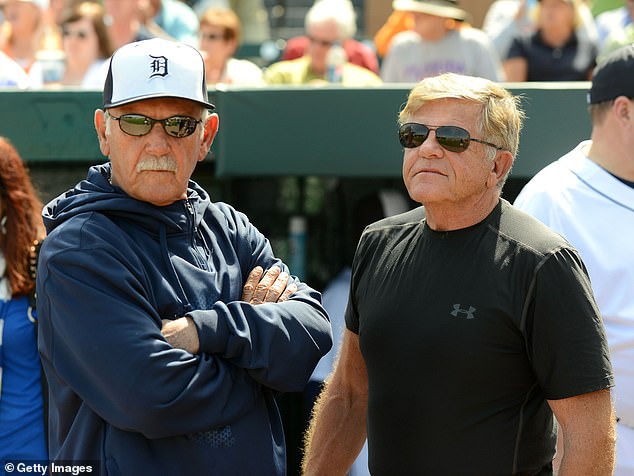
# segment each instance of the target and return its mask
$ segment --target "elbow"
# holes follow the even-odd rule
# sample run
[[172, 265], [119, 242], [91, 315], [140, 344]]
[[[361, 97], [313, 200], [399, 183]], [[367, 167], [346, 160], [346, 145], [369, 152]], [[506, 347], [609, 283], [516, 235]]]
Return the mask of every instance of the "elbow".
[[109, 422], [114, 426], [125, 431], [139, 433], [148, 439], [156, 439], [174, 436], [174, 432], [170, 428], [170, 419], [165, 417], [164, 413], [159, 406], [153, 406], [147, 405], [130, 405], [121, 411], [118, 417], [109, 418]]

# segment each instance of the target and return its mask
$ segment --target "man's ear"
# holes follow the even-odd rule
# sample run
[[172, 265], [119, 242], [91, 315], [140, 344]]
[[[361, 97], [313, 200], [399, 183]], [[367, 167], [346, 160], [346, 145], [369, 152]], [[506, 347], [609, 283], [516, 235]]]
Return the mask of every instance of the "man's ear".
[[99, 142], [100, 150], [104, 156], [109, 156], [110, 149], [106, 132], [106, 123], [105, 110], [97, 109], [94, 114], [94, 124], [97, 134]]
[[203, 139], [201, 143], [199, 156], [198, 161], [204, 160], [207, 155], [219, 128], [219, 118], [216, 113], [212, 113], [205, 122], [203, 126], [204, 128]]
[[613, 107], [612, 109], [616, 115], [618, 121], [631, 121], [630, 112], [631, 100], [624, 96], [618, 96], [614, 101]]
[[492, 188], [497, 186], [500, 182], [509, 172], [513, 164], [513, 156], [510, 151], [502, 150], [497, 151], [492, 163], [492, 169], [487, 180], [487, 186]]

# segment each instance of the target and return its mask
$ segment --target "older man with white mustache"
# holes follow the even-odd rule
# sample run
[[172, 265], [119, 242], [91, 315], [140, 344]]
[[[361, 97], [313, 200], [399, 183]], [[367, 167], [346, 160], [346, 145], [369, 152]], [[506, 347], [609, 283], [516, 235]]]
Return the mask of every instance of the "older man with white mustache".
[[175, 160], [168, 156], [163, 156], [159, 157], [146, 157], [141, 159], [138, 164], [136, 168], [137, 172], [146, 171], [155, 171], [176, 172], [177, 164]]
[[94, 121], [102, 153], [109, 157], [109, 163], [90, 168], [87, 179], [49, 204], [44, 212], [48, 235], [41, 249], [37, 283], [40, 351], [50, 390], [50, 456], [55, 460], [90, 462], [100, 474], [222, 475], [235, 474], [284, 475], [286, 470], [283, 428], [274, 398], [277, 392], [302, 390], [318, 361], [332, 346], [330, 324], [318, 293], [291, 275], [289, 269], [274, 255], [267, 239], [240, 213], [227, 204], [211, 202], [207, 192], [190, 179], [197, 163], [206, 157], [220, 122], [207, 98], [203, 59], [193, 47], [157, 38], [121, 47], [112, 57], [104, 91], [104, 107], [95, 112]]

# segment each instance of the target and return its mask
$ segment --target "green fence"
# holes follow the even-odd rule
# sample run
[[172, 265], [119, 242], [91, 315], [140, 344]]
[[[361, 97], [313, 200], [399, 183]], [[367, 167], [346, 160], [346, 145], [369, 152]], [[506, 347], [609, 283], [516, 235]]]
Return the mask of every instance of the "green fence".
[[[396, 123], [398, 111], [406, 100], [409, 88], [384, 86], [376, 89], [357, 89], [330, 87], [321, 88], [265, 89], [229, 89], [218, 91], [216, 99], [221, 120], [217, 162], [217, 173], [222, 176], [265, 175], [311, 175], [349, 177], [400, 177], [402, 150], [396, 138]], [[525, 178], [532, 176], [545, 165], [564, 153], [589, 135], [590, 124], [586, 109], [586, 93], [589, 83], [524, 83], [520, 85], [510, 85], [510, 89], [523, 97], [523, 104], [528, 118], [520, 140], [520, 152], [511, 176]]]
[[[318, 88], [305, 87], [252, 89], [228, 88], [210, 92], [220, 116], [220, 132], [210, 155], [218, 177], [264, 176], [396, 177], [400, 175], [401, 150], [395, 135], [397, 113], [407, 97], [408, 87], [382, 87], [370, 89], [332, 87]], [[94, 91], [62, 90], [17, 92], [0, 90], [0, 134], [10, 138], [28, 162], [96, 162], [102, 160], [93, 127], [93, 112], [101, 103], [101, 93]], [[528, 118], [521, 137], [519, 155], [512, 173], [514, 177], [528, 177], [587, 137], [591, 131], [585, 100], [588, 83], [521, 83], [508, 86], [513, 92], [521, 95]]]

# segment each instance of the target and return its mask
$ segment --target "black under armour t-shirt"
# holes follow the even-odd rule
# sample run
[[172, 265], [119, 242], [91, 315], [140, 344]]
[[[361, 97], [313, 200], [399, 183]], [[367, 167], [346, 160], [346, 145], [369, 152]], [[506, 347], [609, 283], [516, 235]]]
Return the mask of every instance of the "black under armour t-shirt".
[[422, 208], [372, 224], [363, 233], [354, 259], [350, 299], [346, 313], [347, 328], [359, 335], [361, 350], [369, 373], [368, 432], [370, 469], [373, 475], [472, 475], [551, 474], [550, 464], [555, 450], [556, 432], [547, 399], [560, 399], [607, 388], [614, 384], [606, 339], [587, 273], [578, 253], [562, 237], [503, 200], [483, 222], [468, 228], [449, 232], [436, 232], [427, 226]]

